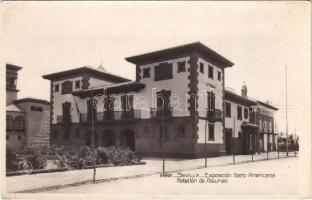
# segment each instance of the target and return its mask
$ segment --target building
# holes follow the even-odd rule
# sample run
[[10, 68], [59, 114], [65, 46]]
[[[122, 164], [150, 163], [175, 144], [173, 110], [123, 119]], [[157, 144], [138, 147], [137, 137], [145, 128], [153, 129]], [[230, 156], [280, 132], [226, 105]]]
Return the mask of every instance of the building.
[[267, 151], [273, 151], [277, 150], [276, 146], [277, 142], [277, 135], [274, 131], [274, 112], [279, 110], [273, 106], [251, 98], [247, 96], [247, 86], [244, 84], [241, 89], [241, 95], [239, 95], [234, 92], [229, 90], [225, 90], [225, 136], [224, 140], [226, 148], [226, 152], [229, 154], [233, 153], [238, 154], [248, 154], [257, 152], [259, 153]]
[[[197, 157], [222, 155], [226, 153], [225, 133], [231, 129], [231, 125], [225, 125], [228, 120], [224, 116], [225, 99], [242, 106], [241, 112], [249, 111], [251, 105], [258, 105], [258, 103], [243, 97], [229, 96], [229, 92], [224, 89], [224, 72], [226, 68], [234, 65], [231, 61], [199, 42], [184, 45], [143, 54], [126, 58], [128, 62], [135, 64], [136, 68], [136, 80], [132, 81], [109, 73], [103, 68], [82, 67], [46, 75], [42, 77], [51, 81], [51, 144], [72, 145], [91, 145], [92, 133], [91, 124], [94, 120], [94, 136], [95, 146], [105, 146], [118, 145], [128, 147], [141, 156], [161, 156], [164, 151], [166, 156], [175, 157], [186, 157], [190, 158]], [[259, 127], [251, 124], [248, 112], [247, 118], [237, 119], [244, 122], [244, 128], [235, 130], [236, 137], [240, 136], [239, 131], [248, 133]]]
[[8, 148], [17, 148], [31, 145], [36, 144], [49, 144], [49, 139], [50, 125], [49, 121], [50, 115], [50, 105], [47, 101], [39, 99], [31, 98], [27, 98], [19, 99], [17, 98], [19, 90], [17, 89], [18, 71], [22, 69], [21, 67], [9, 64], [6, 64], [6, 107], [6, 144]]

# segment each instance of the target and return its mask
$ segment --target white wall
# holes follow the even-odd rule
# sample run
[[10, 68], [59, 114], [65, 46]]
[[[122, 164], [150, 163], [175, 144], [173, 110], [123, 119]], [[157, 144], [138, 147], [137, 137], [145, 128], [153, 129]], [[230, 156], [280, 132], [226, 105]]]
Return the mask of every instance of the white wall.
[[[231, 103], [231, 118], [227, 117], [225, 117], [225, 128], [228, 128], [234, 130], [234, 116], [235, 118], [235, 130], [234, 137], [238, 137], [238, 132], [242, 132], [241, 126], [243, 122], [249, 122], [249, 111], [248, 107], [241, 105], [238, 104], [233, 102], [228, 101], [224, 101], [230, 103]], [[242, 120], [238, 120], [237, 117], [237, 107], [238, 105], [242, 107]], [[248, 116], [246, 119], [244, 116], [244, 109], [247, 108], [248, 110]]]
[[[197, 63], [198, 65], [198, 88], [199, 92], [198, 105], [198, 109], [199, 117], [205, 117], [206, 119], [207, 113], [207, 95], [206, 95], [208, 91], [213, 91], [215, 94], [215, 109], [219, 109], [223, 113], [223, 74], [221, 69], [203, 59], [199, 58]], [[222, 138], [223, 134], [223, 129], [222, 122], [214, 122], [215, 141], [208, 141], [208, 125], [207, 128], [207, 143], [224, 143]], [[198, 143], [205, 143], [205, 128], [206, 120], [202, 120], [200, 119], [198, 123], [198, 133], [199, 137], [198, 139]], [[208, 77], [208, 64], [213, 67], [213, 73], [214, 77], [212, 79]], [[200, 63], [204, 63], [204, 73], [200, 72]], [[218, 80], [218, 71], [222, 72], [221, 73], [221, 80]]]
[[[152, 105], [153, 88], [155, 88], [157, 92], [163, 89], [166, 90], [171, 90], [171, 106], [174, 106], [173, 112], [173, 116], [188, 116], [191, 114], [188, 110], [188, 104], [187, 100], [186, 95], [189, 91], [188, 85], [189, 81], [188, 78], [189, 74], [190, 74], [188, 70], [190, 66], [188, 62], [191, 59], [188, 57], [181, 58], [175, 59], [144, 65], [140, 66], [141, 70], [140, 78], [141, 76], [140, 82], [146, 85], [145, 88], [136, 94], [135, 103], [139, 99], [137, 98], [146, 99], [146, 105], [139, 107], [142, 109], [141, 114], [142, 118], [150, 118], [150, 109]], [[155, 73], [154, 67], [164, 62], [173, 63], [173, 78], [165, 80], [154, 81]], [[184, 72], [177, 73], [178, 67], [178, 62], [186, 61], [186, 71]], [[143, 78], [143, 69], [150, 67], [150, 78]], [[173, 101], [176, 101], [175, 105], [173, 105]]]

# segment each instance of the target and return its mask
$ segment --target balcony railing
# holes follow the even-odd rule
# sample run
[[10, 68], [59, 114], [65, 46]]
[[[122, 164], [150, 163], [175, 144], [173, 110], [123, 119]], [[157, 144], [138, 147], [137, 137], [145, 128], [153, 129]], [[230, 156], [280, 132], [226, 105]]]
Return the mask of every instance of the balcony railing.
[[57, 120], [57, 124], [70, 124], [72, 121], [72, 117], [70, 114], [69, 118], [65, 119], [67, 118], [65, 118], [61, 115], [57, 115], [56, 122]]
[[162, 120], [167, 120], [172, 119], [172, 111], [171, 109], [167, 109], [162, 111], [163, 110], [156, 110], [153, 108], [151, 108], [150, 113], [151, 119], [161, 120], [164, 119]]
[[[139, 110], [134, 110], [130, 111], [116, 111], [104, 112], [96, 113], [94, 116], [94, 121], [100, 122], [101, 121], [107, 121], [114, 120], [112, 121], [125, 120], [136, 120], [141, 119], [141, 111]], [[80, 117], [81, 122], [91, 122], [92, 118], [90, 117], [92, 116], [87, 114], [89, 113], [82, 113], [81, 112]]]
[[207, 111], [207, 118], [209, 122], [222, 122], [222, 114], [221, 110], [217, 109], [215, 110]]

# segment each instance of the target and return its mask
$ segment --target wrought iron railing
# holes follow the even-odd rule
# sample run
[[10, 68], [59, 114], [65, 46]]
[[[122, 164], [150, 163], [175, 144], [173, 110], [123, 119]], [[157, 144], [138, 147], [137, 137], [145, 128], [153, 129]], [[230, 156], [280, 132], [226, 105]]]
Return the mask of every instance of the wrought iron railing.
[[222, 114], [221, 110], [217, 109], [215, 110], [211, 110], [207, 111], [207, 117], [208, 121], [213, 122], [221, 122], [222, 120]]
[[173, 117], [172, 112], [172, 110], [170, 109], [160, 110], [154, 109], [156, 108], [151, 108], [150, 111], [150, 115], [151, 119], [155, 119], [160, 120], [164, 119], [165, 120], [171, 119]]
[[[141, 119], [141, 110], [132, 110], [128, 111], [111, 111], [96, 113], [94, 116], [94, 121], [100, 122], [98, 121], [121, 120], [134, 120]], [[91, 115], [92, 114], [85, 113], [81, 113], [80, 116], [80, 121], [83, 122], [89, 122], [92, 120]]]

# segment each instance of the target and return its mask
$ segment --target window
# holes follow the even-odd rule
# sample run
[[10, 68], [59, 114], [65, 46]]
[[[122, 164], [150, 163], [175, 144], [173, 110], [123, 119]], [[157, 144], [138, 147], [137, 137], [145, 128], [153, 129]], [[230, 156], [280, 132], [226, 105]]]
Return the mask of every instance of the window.
[[149, 78], [150, 76], [150, 68], [144, 68], [143, 71], [143, 78]]
[[72, 92], [72, 81], [64, 81], [66, 82], [62, 83], [62, 94], [68, 94]]
[[21, 116], [17, 116], [14, 121], [14, 129], [16, 130], [23, 131], [24, 129], [24, 118]]
[[208, 111], [214, 111], [215, 109], [215, 96], [214, 92], [211, 91], [207, 93], [207, 101]]
[[59, 84], [55, 84], [54, 88], [55, 86], [55, 92], [59, 92]]
[[42, 112], [43, 111], [42, 107], [31, 106], [30, 109], [31, 111], [35, 111]]
[[143, 133], [144, 137], [148, 137], [149, 133], [149, 130], [147, 126], [146, 125], [143, 129]]
[[21, 140], [21, 135], [18, 135], [18, 140]]
[[13, 122], [13, 117], [9, 115], [6, 115], [6, 128], [10, 130], [11, 129], [13, 129], [13, 124], [14, 120]]
[[180, 124], [182, 125], [179, 125], [178, 130], [178, 137], [185, 137], [185, 129], [184, 125]]
[[80, 87], [80, 80], [76, 80], [75, 83], [75, 89], [79, 89]]
[[208, 77], [212, 79], [213, 79], [213, 67], [209, 65], [208, 64], [208, 69], [209, 69], [208, 73]]
[[9, 135], [6, 135], [6, 140], [9, 140], [10, 139]]
[[244, 108], [244, 118], [247, 119], [248, 119], [248, 109], [246, 108]]
[[221, 81], [221, 73], [222, 72], [218, 71], [218, 80]]
[[177, 70], [178, 73], [183, 72], [187, 71], [186, 70], [186, 65], [185, 61], [183, 62], [178, 62], [178, 72]]
[[203, 73], [204, 73], [204, 64], [202, 63], [200, 63], [200, 72]]
[[242, 135], [242, 132], [240, 130], [238, 133], [238, 138], [240, 139]]
[[156, 81], [170, 79], [173, 77], [172, 72], [172, 64], [166, 63], [162, 63], [157, 66], [155, 66], [155, 76], [154, 80]]
[[230, 102], [226, 102], [225, 105], [226, 117], [231, 117], [231, 103]]
[[241, 106], [237, 106], [237, 118], [238, 120], [242, 120], [242, 107]]
[[209, 129], [209, 134], [208, 139], [209, 141], [213, 141], [214, 139], [214, 124], [210, 124], [208, 125]]

